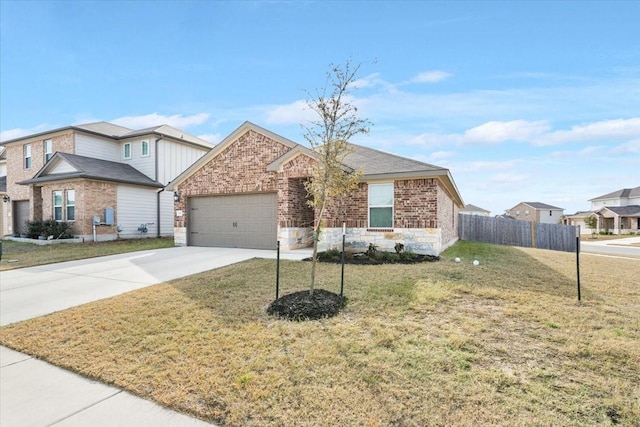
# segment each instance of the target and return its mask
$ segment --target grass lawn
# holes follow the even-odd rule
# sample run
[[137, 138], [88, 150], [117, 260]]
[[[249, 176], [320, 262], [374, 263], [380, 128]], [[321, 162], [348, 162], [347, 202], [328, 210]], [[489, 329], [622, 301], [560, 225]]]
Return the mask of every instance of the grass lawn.
[[175, 246], [173, 238], [145, 238], [139, 239], [119, 240], [95, 243], [91, 242], [79, 243], [63, 243], [52, 245], [40, 245], [6, 240], [2, 240], [2, 259], [0, 263], [0, 271], [12, 269], [95, 257], [145, 250], [171, 247]]
[[[173, 408], [223, 426], [446, 426], [616, 425], [637, 426], [640, 415], [640, 260], [581, 255], [582, 303], [576, 299], [575, 254], [461, 242], [444, 253], [440, 262], [406, 265], [347, 266], [345, 292], [350, 301], [337, 317], [319, 321], [289, 322], [266, 316], [265, 309], [275, 296], [275, 261], [253, 260], [125, 294], [0, 329], [0, 343]], [[289, 261], [281, 264], [281, 291], [286, 294], [306, 287], [311, 263]], [[321, 264], [318, 273], [319, 288], [339, 292], [340, 265]]]

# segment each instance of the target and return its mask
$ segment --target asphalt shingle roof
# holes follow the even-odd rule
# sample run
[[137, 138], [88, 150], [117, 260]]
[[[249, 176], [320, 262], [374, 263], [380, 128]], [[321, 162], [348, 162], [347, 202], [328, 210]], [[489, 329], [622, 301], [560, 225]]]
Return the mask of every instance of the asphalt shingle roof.
[[557, 207], [543, 203], [539, 202], [522, 202], [534, 208], [535, 209], [549, 209], [562, 210], [562, 208]]
[[76, 172], [60, 173], [56, 173], [46, 174], [47, 166], [42, 169], [31, 179], [19, 182], [19, 184], [28, 184], [64, 180], [78, 178], [91, 179], [132, 184], [160, 188], [164, 186], [157, 181], [150, 178], [131, 166], [126, 164], [98, 159], [66, 153], [57, 152], [47, 165], [52, 164], [54, 158], [59, 158], [67, 162], [77, 170]]
[[640, 186], [633, 188], [627, 188], [618, 190], [589, 200], [592, 201], [604, 199], [616, 199], [621, 198], [640, 197]]
[[403, 157], [398, 156], [355, 144], [350, 144], [354, 152], [347, 155], [344, 160], [345, 165], [357, 170], [361, 168], [364, 175], [371, 175], [401, 173], [406, 172], [439, 171], [445, 170], [444, 168]]
[[630, 216], [640, 216], [640, 205], [631, 205], [629, 206], [606, 206], [605, 208], [617, 214], [617, 215], [629, 217]]

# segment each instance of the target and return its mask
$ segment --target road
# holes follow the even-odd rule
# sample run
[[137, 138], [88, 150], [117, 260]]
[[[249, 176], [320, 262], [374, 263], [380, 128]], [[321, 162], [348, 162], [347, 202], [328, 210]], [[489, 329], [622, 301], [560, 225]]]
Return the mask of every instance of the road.
[[581, 241], [581, 252], [585, 253], [600, 254], [623, 256], [640, 257], [640, 236], [636, 237], [632, 237], [612, 240], [592, 241]]

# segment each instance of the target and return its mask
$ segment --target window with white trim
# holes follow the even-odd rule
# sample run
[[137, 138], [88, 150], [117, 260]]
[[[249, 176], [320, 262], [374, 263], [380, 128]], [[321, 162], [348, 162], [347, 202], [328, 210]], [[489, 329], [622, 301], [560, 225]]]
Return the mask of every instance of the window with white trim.
[[149, 155], [149, 141], [147, 140], [143, 140], [141, 146], [141, 155], [144, 157], [148, 157]]
[[126, 159], [131, 159], [131, 143], [125, 143], [123, 146], [123, 158]]
[[62, 191], [53, 191], [53, 219], [57, 221], [63, 221], [63, 195]]
[[32, 164], [31, 151], [31, 144], [26, 144], [23, 146], [24, 156], [24, 168], [26, 169], [30, 169]]
[[393, 228], [394, 183], [386, 183], [382, 184], [368, 184], [369, 216], [369, 228]]
[[66, 190], [66, 216], [65, 220], [68, 221], [74, 221], [75, 219], [75, 190]]
[[45, 163], [49, 161], [53, 154], [52, 147], [52, 140], [50, 139], [46, 139], [48, 140], [44, 140], [44, 161]]

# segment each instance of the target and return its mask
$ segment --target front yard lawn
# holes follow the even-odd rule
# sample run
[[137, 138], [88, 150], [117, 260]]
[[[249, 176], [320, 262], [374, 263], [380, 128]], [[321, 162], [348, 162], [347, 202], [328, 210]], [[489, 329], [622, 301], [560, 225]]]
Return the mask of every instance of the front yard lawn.
[[0, 263], [0, 271], [67, 261], [145, 250], [173, 247], [175, 246], [173, 238], [144, 238], [142, 239], [126, 239], [102, 242], [68, 243], [63, 243], [47, 245], [39, 245], [32, 243], [18, 242], [7, 240], [2, 240], [2, 259]]
[[[265, 313], [275, 296], [275, 261], [258, 259], [154, 286], [0, 329], [2, 344], [222, 426], [362, 426], [495, 425], [502, 426], [557, 425], [637, 425], [640, 415], [640, 287], [637, 276], [640, 260], [581, 255], [582, 303], [576, 301], [575, 254], [460, 242], [444, 253], [439, 262], [401, 265], [346, 266], [346, 306], [335, 318], [303, 322], [280, 320]], [[289, 261], [281, 263], [281, 294], [304, 289], [308, 281], [311, 263]], [[318, 264], [318, 287], [339, 293], [340, 265]]]

